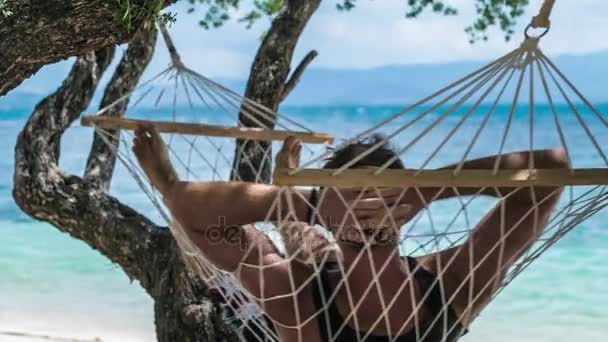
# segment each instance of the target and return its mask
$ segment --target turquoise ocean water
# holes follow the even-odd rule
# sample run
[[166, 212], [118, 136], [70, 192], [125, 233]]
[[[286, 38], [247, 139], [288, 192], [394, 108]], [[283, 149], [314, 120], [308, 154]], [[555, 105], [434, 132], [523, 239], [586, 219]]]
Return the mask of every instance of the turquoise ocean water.
[[[98, 253], [47, 224], [32, 220], [18, 210], [11, 197], [13, 164], [13, 149], [16, 138], [26, 119], [28, 111], [0, 112], [0, 264], [0, 331], [25, 331], [55, 335], [91, 338], [95, 336], [108, 341], [149, 341], [154, 339], [152, 302], [137, 283], [131, 283], [121, 270]], [[538, 341], [543, 342], [608, 341], [608, 212], [604, 211], [585, 222], [553, 247], [500, 295], [473, 325], [470, 333], [461, 341]], [[379, 106], [287, 107], [286, 111], [312, 129], [334, 133], [341, 137], [351, 136], [397, 111], [399, 107]], [[61, 166], [70, 172], [81, 175], [91, 141], [92, 130], [75, 126], [67, 132], [62, 143]], [[125, 202], [146, 211], [150, 210], [139, 190], [120, 170], [111, 192]], [[582, 140], [581, 129], [575, 129], [568, 138], [576, 152], [575, 166], [583, 167], [598, 166], [591, 147], [579, 144]], [[513, 129], [515, 136], [510, 145], [514, 149], [527, 148], [527, 112], [522, 109], [516, 114]], [[546, 110], [538, 116], [536, 145], [542, 147], [555, 146], [557, 139], [553, 130], [544, 130], [542, 124], [553, 120]], [[433, 147], [432, 141], [406, 158], [406, 164], [417, 164]], [[498, 111], [503, 116], [494, 122], [490, 120], [486, 131], [492, 134], [503, 128], [505, 114], [509, 108], [502, 106]], [[576, 126], [576, 119], [561, 106], [564, 125]], [[474, 155], [483, 155], [493, 151], [494, 145], [482, 143]], [[438, 164], [451, 162], [448, 150], [446, 155], [438, 155]], [[608, 136], [597, 134], [598, 143], [608, 147]], [[602, 113], [608, 112], [608, 106], [601, 106]], [[446, 133], [439, 129], [436, 138]], [[590, 112], [582, 115], [591, 118]]]

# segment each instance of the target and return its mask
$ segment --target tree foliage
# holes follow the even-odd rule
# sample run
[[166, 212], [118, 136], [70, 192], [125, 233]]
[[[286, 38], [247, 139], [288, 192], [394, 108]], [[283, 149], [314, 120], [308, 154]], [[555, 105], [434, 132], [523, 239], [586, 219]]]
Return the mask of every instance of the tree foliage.
[[[238, 10], [242, 4], [250, 1], [232, 0], [188, 0], [191, 6], [188, 11], [190, 13], [194, 12], [198, 6], [203, 7], [205, 11], [202, 18], [198, 23], [206, 29], [221, 27], [224, 23], [232, 19], [233, 14]], [[252, 8], [243, 15], [237, 18], [238, 21], [244, 23], [248, 28], [252, 27], [255, 22], [264, 17], [274, 17], [285, 6], [285, 0], [253, 0], [251, 3]]]
[[[216, 28], [233, 19], [245, 24], [247, 28], [251, 27], [261, 18], [273, 18], [283, 7], [286, 0], [188, 0], [190, 4], [189, 12], [194, 13], [199, 6], [204, 13], [199, 24], [206, 29]], [[504, 32], [505, 40], [510, 40], [514, 32], [513, 28], [518, 18], [524, 14], [524, 8], [529, 4], [529, 0], [474, 0], [477, 16], [472, 24], [463, 29], [468, 35], [471, 43], [488, 39], [488, 28], [497, 27]], [[404, 18], [409, 19], [417, 18], [422, 14], [429, 11], [436, 14], [449, 16], [458, 14], [458, 8], [450, 5], [445, 0], [404, 0]], [[355, 9], [359, 0], [335, 0], [337, 10], [346, 12]], [[244, 5], [250, 8], [243, 14], [238, 14]]]
[[127, 31], [131, 32], [143, 22], [144, 28], [152, 27], [155, 22], [159, 20], [165, 23], [175, 21], [175, 15], [171, 12], [163, 13], [161, 12], [165, 6], [166, 0], [145, 0], [138, 3], [128, 0], [113, 0], [112, 3], [115, 20], [121, 24]]
[[475, 4], [478, 15], [477, 19], [472, 25], [467, 27], [465, 30], [469, 35], [471, 42], [488, 39], [487, 31], [489, 27], [497, 25], [501, 30], [505, 32], [505, 40], [510, 40], [514, 32], [513, 28], [517, 18], [523, 15], [525, 7], [529, 4], [529, 0], [477, 0]]
[[8, 7], [6, 3], [6, 0], [0, 0], [0, 19], [3, 17], [7, 17], [13, 14], [12, 13], [12, 12]]

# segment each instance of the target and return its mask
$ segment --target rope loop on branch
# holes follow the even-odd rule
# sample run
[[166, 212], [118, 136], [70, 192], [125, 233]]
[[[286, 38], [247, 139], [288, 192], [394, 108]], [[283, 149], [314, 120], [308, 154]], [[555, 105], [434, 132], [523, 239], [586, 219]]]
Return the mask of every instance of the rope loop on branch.
[[533, 28], [546, 28], [548, 32], [551, 23], [550, 20], [550, 16], [556, 0], [544, 0], [543, 4], [538, 15], [533, 17], [532, 21], [530, 25]]
[[537, 35], [533, 35], [529, 32], [534, 28], [531, 23], [526, 28], [524, 32], [525, 37], [527, 38], [526, 41], [533, 39], [536, 41], [536, 45], [537, 44], [539, 39], [545, 36], [550, 30], [550, 28], [549, 27], [545, 28], [543, 32]]

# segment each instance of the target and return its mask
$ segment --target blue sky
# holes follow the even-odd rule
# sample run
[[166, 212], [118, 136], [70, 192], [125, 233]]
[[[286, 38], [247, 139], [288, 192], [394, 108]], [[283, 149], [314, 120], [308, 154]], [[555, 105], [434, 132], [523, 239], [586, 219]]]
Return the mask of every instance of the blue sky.
[[[542, 0], [532, 0], [527, 13], [521, 19], [512, 42], [506, 44], [500, 32], [493, 30], [490, 41], [470, 45], [463, 29], [475, 19], [475, 9], [473, 0], [452, 0], [448, 2], [460, 10], [460, 15], [453, 17], [443, 17], [428, 12], [416, 20], [403, 19], [406, 0], [359, 0], [357, 8], [349, 13], [338, 12], [335, 8], [336, 0], [325, 0], [308, 25], [298, 45], [294, 62], [298, 62], [310, 49], [317, 49], [320, 54], [313, 63], [312, 68], [351, 69], [364, 69], [393, 64], [442, 63], [465, 60], [486, 60], [497, 57], [519, 44], [521, 31], [540, 7]], [[259, 43], [259, 36], [268, 28], [269, 20], [262, 20], [248, 31], [242, 24], [230, 23], [217, 30], [206, 31], [197, 26], [198, 15], [202, 13], [187, 14], [185, 0], [170, 9], [177, 14], [177, 23], [171, 27], [172, 34], [186, 64], [204, 74], [216, 78], [242, 79], [246, 76]], [[556, 5], [552, 19], [553, 25], [551, 32], [543, 39], [544, 50], [550, 55], [574, 54], [578, 55], [608, 50], [608, 0], [559, 0]], [[22, 86], [21, 90], [37, 92], [47, 91], [45, 80], [56, 80], [55, 75], [65, 73], [71, 64], [67, 61], [47, 68]], [[150, 69], [150, 74], [163, 69], [169, 61], [164, 46], [160, 46]]]
[[[443, 17], [428, 13], [415, 20], [404, 19], [405, 0], [359, 0], [357, 8], [350, 13], [341, 13], [335, 10], [335, 0], [324, 0], [320, 8], [308, 25], [297, 48], [295, 61], [312, 49], [317, 49], [320, 54], [313, 66], [332, 68], [367, 68], [389, 64], [436, 63], [470, 59], [490, 59], [508, 51], [521, 41], [517, 35], [512, 43], [507, 44], [498, 31], [493, 32], [490, 42], [470, 45], [463, 29], [475, 19], [475, 9], [473, 0], [454, 0], [448, 1], [461, 10], [457, 17]], [[214, 77], [242, 78], [246, 74], [259, 42], [258, 37], [268, 26], [268, 22], [261, 22], [249, 31], [238, 24], [231, 24], [215, 32], [204, 32], [196, 29], [196, 14], [188, 15], [182, 10], [185, 6], [178, 6], [178, 21], [173, 28], [173, 34], [186, 62]], [[544, 49], [550, 54], [581, 54], [608, 49], [608, 16], [608, 0], [561, 0], [556, 3], [552, 30], [543, 42]], [[529, 19], [540, 8], [541, 0], [531, 0], [530, 10], [523, 16], [517, 31], [522, 31]]]

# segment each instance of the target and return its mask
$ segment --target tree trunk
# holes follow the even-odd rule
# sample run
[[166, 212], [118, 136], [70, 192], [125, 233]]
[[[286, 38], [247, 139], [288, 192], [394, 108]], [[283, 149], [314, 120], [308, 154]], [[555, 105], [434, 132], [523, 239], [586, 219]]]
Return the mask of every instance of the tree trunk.
[[[156, 29], [142, 31], [131, 41], [111, 80], [105, 90], [100, 106], [104, 116], [119, 117], [124, 116], [129, 103], [130, 95], [136, 87], [138, 82], [154, 54], [158, 33]], [[95, 132], [92, 146], [86, 166], [85, 173], [85, 178], [96, 181], [102, 189], [109, 190], [117, 158], [115, 152], [119, 147], [119, 130], [106, 130], [103, 138], [99, 133]]]
[[[288, 0], [285, 6], [275, 19], [272, 26], [266, 35], [252, 65], [250, 74], [245, 93], [246, 97], [276, 111], [281, 101], [286, 98], [286, 91], [292, 90], [293, 86], [285, 86], [290, 83], [288, 79], [294, 51], [299, 38], [304, 29], [306, 24], [319, 6], [321, 0]], [[271, 144], [267, 142], [259, 142], [239, 139], [236, 143], [235, 158], [233, 163], [231, 179], [239, 179], [244, 181], [269, 183], [271, 179]], [[239, 116], [239, 124], [246, 127], [259, 127], [256, 121], [246, 116], [241, 112]], [[255, 114], [257, 121], [271, 128], [275, 128], [275, 122]], [[316, 54], [311, 58], [307, 57], [302, 65], [307, 65]], [[299, 78], [299, 73], [294, 73], [293, 80]]]
[[[107, 158], [109, 150], [94, 142], [88, 161], [84, 178], [67, 174], [58, 168], [61, 136], [89, 105], [101, 76], [110, 63], [115, 50], [107, 48], [79, 56], [62, 86], [54, 93], [37, 105], [18, 138], [15, 151], [14, 198], [19, 207], [28, 215], [51, 224], [61, 231], [83, 241], [120, 266], [131, 279], [137, 280], [154, 300], [156, 332], [158, 341], [237, 341], [237, 336], [234, 330], [225, 323], [221, 307], [209, 298], [208, 289], [201, 279], [187, 270], [175, 241], [167, 228], [158, 226], [142, 215], [106, 193], [115, 163], [114, 157]], [[252, 68], [247, 94], [257, 101], [275, 109], [286, 94], [285, 85], [295, 44], [306, 23], [321, 0], [287, 2], [286, 10], [277, 17], [261, 47]], [[127, 93], [135, 86], [150, 56], [154, 39], [145, 34], [137, 36], [130, 46], [111, 82], [106, 89], [105, 100], [110, 101]], [[302, 70], [294, 74], [287, 88], [292, 89]], [[123, 107], [111, 115], [122, 115]]]
[[[62, 86], [37, 106], [18, 138], [15, 151], [14, 200], [24, 212], [37, 219], [49, 222], [60, 230], [86, 243], [120, 266], [130, 278], [139, 281], [142, 286], [155, 300], [155, 320], [159, 341], [212, 341], [236, 340], [235, 336], [222, 320], [222, 311], [208, 298], [207, 289], [200, 279], [187, 272], [176, 243], [167, 228], [157, 226], [145, 217], [106, 193], [97, 177], [102, 175], [89, 173], [85, 178], [66, 174], [59, 169], [59, 145], [62, 134], [89, 104], [101, 75], [110, 63], [113, 49], [104, 49], [97, 52], [88, 53], [78, 58], [72, 70]], [[136, 41], [127, 54], [136, 55], [134, 48], [149, 49], [151, 47]], [[117, 89], [118, 84], [109, 84], [108, 89]], [[92, 149], [91, 154], [99, 153], [99, 149]], [[140, 51], [139, 56], [146, 56], [145, 51]], [[98, 163], [102, 163], [101, 158], [93, 158]], [[132, 58], [130, 63], [141, 64], [136, 61]], [[115, 83], [121, 78], [114, 76]], [[117, 69], [119, 74], [125, 70]]]
[[[72, 56], [77, 56], [106, 47], [128, 42], [142, 21], [134, 23], [134, 30], [128, 32], [126, 26], [116, 19], [117, 14], [116, 1], [98, 0], [5, 0], [3, 8], [13, 13], [5, 18], [0, 12], [0, 96], [5, 95], [39, 70], [42, 66], [60, 61]], [[132, 6], [140, 6], [150, 2], [146, 0], [131, 0]], [[166, 5], [175, 1], [167, 0]]]

